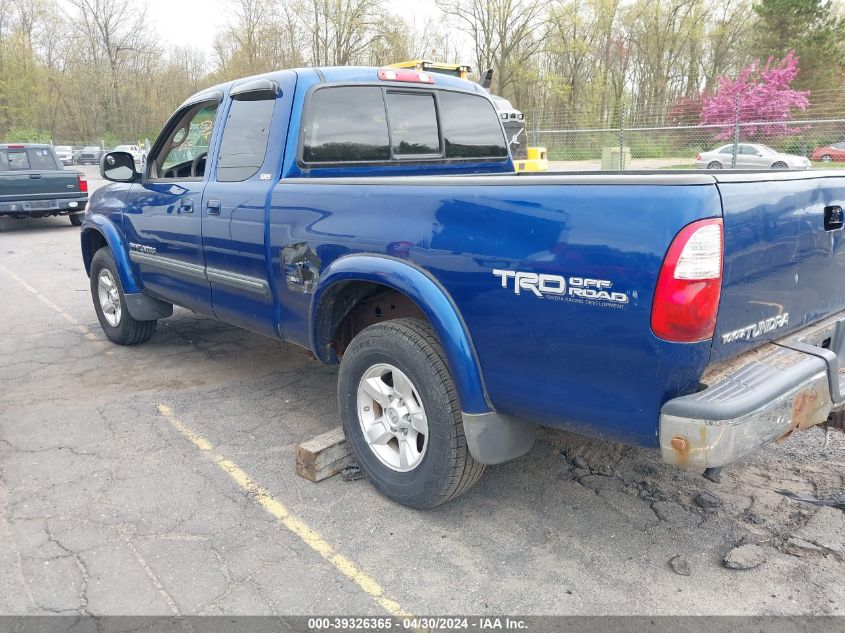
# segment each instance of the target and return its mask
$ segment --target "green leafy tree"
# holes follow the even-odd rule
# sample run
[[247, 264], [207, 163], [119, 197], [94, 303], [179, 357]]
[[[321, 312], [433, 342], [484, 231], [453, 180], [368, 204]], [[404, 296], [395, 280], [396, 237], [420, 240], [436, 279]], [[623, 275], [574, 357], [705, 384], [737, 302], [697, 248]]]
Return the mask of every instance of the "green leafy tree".
[[758, 18], [755, 27], [756, 36], [753, 41], [753, 55], [764, 59], [770, 56], [781, 59], [789, 50], [794, 50], [801, 63], [801, 72], [795, 82], [795, 88], [815, 91], [840, 88], [845, 70], [845, 20], [837, 14], [832, 0], [762, 0], [754, 5], [754, 10]]

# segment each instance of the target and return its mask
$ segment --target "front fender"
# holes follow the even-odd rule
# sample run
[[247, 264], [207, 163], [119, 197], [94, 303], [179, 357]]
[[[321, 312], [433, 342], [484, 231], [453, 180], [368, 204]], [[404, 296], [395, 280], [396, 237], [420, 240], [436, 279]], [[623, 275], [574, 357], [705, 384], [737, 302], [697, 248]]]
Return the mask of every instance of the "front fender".
[[81, 240], [82, 254], [86, 273], [90, 273], [91, 260], [97, 249], [92, 247], [95, 238], [93, 234], [95, 232], [104, 240], [111, 252], [117, 267], [123, 289], [125, 294], [141, 293], [141, 286], [135, 276], [129, 257], [129, 249], [121, 233], [111, 220], [102, 215], [90, 215], [84, 220], [81, 230]]
[[322, 300], [327, 299], [327, 292], [338, 283], [352, 281], [374, 282], [389, 287], [406, 295], [416, 303], [431, 323], [444, 350], [446, 361], [456, 385], [463, 413], [477, 414], [490, 412], [492, 408], [488, 402], [480, 368], [469, 333], [453, 301], [444, 288], [425, 271], [406, 261], [385, 256], [371, 255], [348, 255], [338, 259], [328, 266], [321, 275], [315, 290], [310, 312], [310, 337], [312, 349], [323, 362], [330, 362], [327, 351], [320, 344], [319, 337]]

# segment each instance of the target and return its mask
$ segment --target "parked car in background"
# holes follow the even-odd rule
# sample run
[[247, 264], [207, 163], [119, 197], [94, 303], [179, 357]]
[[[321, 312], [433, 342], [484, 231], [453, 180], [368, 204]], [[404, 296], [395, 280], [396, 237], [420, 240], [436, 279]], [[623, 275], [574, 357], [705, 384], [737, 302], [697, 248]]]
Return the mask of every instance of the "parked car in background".
[[[742, 143], [737, 146], [736, 168], [741, 169], [808, 169], [811, 165], [811, 161], [805, 157], [779, 152], [765, 145], [757, 144]], [[696, 156], [696, 167], [702, 169], [729, 169], [732, 165], [733, 144], [728, 144], [708, 152], [702, 152]]]
[[811, 157], [813, 161], [829, 162], [838, 161], [845, 161], [845, 142], [837, 142], [826, 146], [815, 149], [812, 154]]
[[54, 146], [54, 151], [57, 158], [63, 166], [69, 166], [73, 164], [73, 151], [71, 146]]
[[143, 149], [136, 145], [117, 145], [113, 151], [121, 151], [126, 152], [132, 155], [134, 160], [137, 165], [146, 165], [146, 153]]
[[78, 164], [84, 165], [89, 164], [95, 165], [98, 164], [103, 151], [99, 146], [85, 146], [79, 154]]
[[74, 146], [72, 152], [73, 164], [80, 164], [80, 157], [84, 147]]
[[44, 144], [9, 144], [0, 146], [0, 217], [9, 216], [18, 219], [66, 215], [75, 227], [82, 224], [84, 210], [88, 199], [88, 182], [83, 174], [64, 169], [51, 146]]

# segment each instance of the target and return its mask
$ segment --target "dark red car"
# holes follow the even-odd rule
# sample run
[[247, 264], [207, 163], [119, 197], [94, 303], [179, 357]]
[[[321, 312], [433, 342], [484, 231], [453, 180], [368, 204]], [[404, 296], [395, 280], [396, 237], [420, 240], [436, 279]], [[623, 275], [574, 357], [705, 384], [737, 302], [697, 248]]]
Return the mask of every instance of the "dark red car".
[[830, 162], [835, 161], [845, 161], [845, 142], [839, 142], [815, 149], [810, 157], [814, 161]]

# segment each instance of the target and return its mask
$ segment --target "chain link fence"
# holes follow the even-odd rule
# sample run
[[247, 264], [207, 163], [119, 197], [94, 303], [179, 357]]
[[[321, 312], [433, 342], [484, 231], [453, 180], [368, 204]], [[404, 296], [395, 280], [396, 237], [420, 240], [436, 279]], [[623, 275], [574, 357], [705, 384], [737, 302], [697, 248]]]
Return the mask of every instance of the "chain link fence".
[[[784, 161], [787, 167], [799, 168], [810, 167], [845, 167], [845, 93], [837, 90], [818, 95], [814, 105], [787, 118], [772, 118], [770, 112], [756, 112], [737, 106], [734, 116], [716, 123], [701, 123], [701, 102], [654, 110], [630, 107], [608, 112], [579, 113], [549, 112], [528, 112], [525, 116], [529, 145], [547, 148], [552, 169], [687, 169], [710, 166], [726, 168], [782, 168]], [[787, 155], [778, 159], [770, 151]], [[710, 152], [719, 154], [715, 159]], [[767, 156], [754, 156], [757, 152]]]

